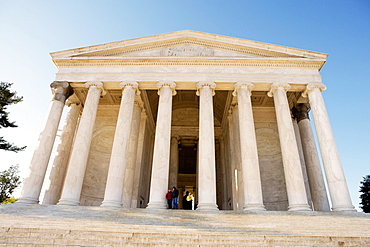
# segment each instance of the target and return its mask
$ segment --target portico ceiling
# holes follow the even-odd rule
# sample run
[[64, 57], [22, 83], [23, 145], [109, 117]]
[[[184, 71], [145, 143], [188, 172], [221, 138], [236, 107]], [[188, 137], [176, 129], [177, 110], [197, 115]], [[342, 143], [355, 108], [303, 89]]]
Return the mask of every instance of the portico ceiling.
[[[178, 90], [176, 95], [173, 98], [173, 103], [172, 110], [183, 108], [192, 108], [199, 109], [199, 96], [196, 95], [195, 91], [189, 90]], [[221, 122], [224, 114], [225, 109], [231, 102], [227, 102], [228, 96], [229, 91], [224, 91], [218, 90], [213, 98], [214, 113], [214, 117]], [[153, 119], [156, 121], [158, 106], [159, 97], [156, 90], [147, 90], [146, 92], [148, 96], [149, 104], [150, 102], [151, 111], [153, 114]]]
[[[232, 91], [222, 90], [217, 90], [213, 98], [214, 116], [221, 124], [226, 113], [233, 100]], [[199, 109], [199, 96], [197, 96], [195, 90], [176, 90], [176, 94], [173, 98], [172, 110], [183, 108], [190, 108]], [[267, 96], [267, 92], [253, 91], [251, 97], [252, 107], [274, 107], [274, 103], [273, 98]], [[158, 108], [159, 96], [157, 90], [142, 90], [142, 94], [146, 94], [150, 109], [147, 113], [151, 113], [153, 121], [156, 121]], [[102, 105], [119, 105], [121, 100], [122, 90], [106, 90], [106, 94], [101, 97], [99, 104]], [[301, 97], [301, 92], [287, 92], [288, 103], [292, 108], [297, 102], [304, 103], [307, 99]], [[72, 99], [76, 101], [80, 102], [84, 105], [87, 95], [87, 89], [77, 88]]]

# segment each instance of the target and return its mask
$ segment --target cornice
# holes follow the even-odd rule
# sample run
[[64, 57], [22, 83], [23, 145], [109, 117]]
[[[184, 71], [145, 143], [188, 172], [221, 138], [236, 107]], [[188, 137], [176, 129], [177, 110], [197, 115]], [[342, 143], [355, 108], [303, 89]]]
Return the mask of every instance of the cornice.
[[315, 52], [283, 46], [254, 41], [231, 37], [187, 30], [162, 34], [126, 40], [98, 45], [51, 53], [52, 58], [84, 56], [87, 54], [90, 56], [108, 56], [120, 54], [123, 54], [161, 47], [177, 45], [186, 43], [191, 44], [200, 45], [243, 53], [261, 56], [274, 57], [284, 56], [285, 57], [305, 57], [326, 59], [327, 54]]
[[83, 56], [87, 54], [92, 57], [97, 56], [116, 56], [131, 53], [154, 49], [185, 44], [205, 46], [207, 47], [226, 50], [241, 53], [248, 54], [265, 57], [299, 57], [304, 58], [303, 54], [301, 55], [293, 55], [281, 52], [266, 49], [250, 47], [234, 44], [224, 43], [196, 38], [192, 37], [183, 37], [175, 39], [162, 41], [156, 41], [148, 43], [134, 45], [110, 49], [106, 49], [99, 51], [79, 54], [76, 56]]
[[110, 59], [99, 58], [93, 59], [89, 58], [59, 59], [54, 60], [55, 65], [59, 68], [64, 67], [72, 67], [81, 66], [85, 67], [92, 66], [96, 67], [97, 66], [224, 66], [257, 67], [283, 67], [314, 68], [320, 70], [326, 60], [316, 59], [317, 60], [296, 59], [267, 59], [265, 58], [261, 59], [255, 58], [251, 59], [229, 58], [231, 59], [219, 58], [212, 58], [214, 59], [206, 58], [166, 58], [160, 57], [154, 58], [150, 58], [125, 58], [127, 59], [120, 58]]

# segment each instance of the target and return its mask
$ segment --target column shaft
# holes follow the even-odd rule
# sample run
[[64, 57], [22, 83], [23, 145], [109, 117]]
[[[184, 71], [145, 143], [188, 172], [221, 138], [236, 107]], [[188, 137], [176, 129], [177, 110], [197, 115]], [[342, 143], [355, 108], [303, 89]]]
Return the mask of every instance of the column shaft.
[[299, 127], [297, 121], [293, 118], [292, 117], [292, 122], [295, 134], [295, 139], [296, 137], [298, 151], [300, 159], [302, 173], [304, 181], [305, 188], [308, 204], [312, 210], [312, 202], [311, 193], [309, 185], [307, 173], [306, 164], [304, 157], [302, 144], [302, 140], [301, 140]]
[[149, 202], [147, 208], [154, 209], [166, 209], [166, 202], [165, 195], [167, 191], [169, 171], [170, 147], [171, 129], [172, 107], [172, 98], [176, 84], [172, 82], [161, 82], [156, 85], [159, 89], [159, 100], [155, 138], [151, 181]]
[[307, 92], [313, 116], [322, 157], [325, 172], [332, 205], [332, 211], [355, 211], [354, 207], [351, 200], [344, 174], [334, 137], [325, 105], [321, 92], [326, 87], [322, 84], [308, 84], [306, 94]]
[[49, 188], [45, 192], [44, 198], [43, 200], [43, 204], [55, 205], [60, 198], [67, 169], [72, 146], [81, 109], [81, 104], [72, 103], [70, 105], [70, 109], [66, 118], [65, 124], [61, 135], [60, 142], [57, 149], [57, 156], [55, 157], [49, 178], [50, 182]]
[[236, 156], [237, 158], [237, 154], [236, 147], [239, 146], [235, 143], [239, 143], [239, 139], [235, 139], [235, 130], [234, 126], [237, 121], [235, 121], [236, 108], [234, 104], [229, 110], [228, 118], [229, 140], [230, 153], [229, 154], [229, 165], [228, 169], [230, 176], [230, 182], [231, 186], [230, 193], [230, 198], [232, 205], [232, 209], [237, 211], [238, 207], [238, 200], [239, 198], [238, 193], [239, 189], [238, 182], [235, 170], [237, 169], [236, 162], [237, 164]]
[[197, 210], [218, 210], [216, 202], [216, 181], [215, 150], [214, 127], [213, 100], [213, 90], [217, 84], [205, 82], [206, 83], [198, 83], [197, 86], [198, 90], [196, 95], [200, 96], [199, 102], [200, 106], [199, 117], [199, 142], [198, 146], [199, 152], [199, 173], [198, 178], [199, 190], [199, 202]]
[[330, 211], [330, 207], [323, 175], [319, 158], [316, 146], [315, 141], [310, 122], [308, 112], [310, 108], [309, 104], [298, 104], [293, 109], [293, 113], [297, 120], [299, 129], [304, 157], [306, 165], [307, 174], [310, 188], [313, 207], [315, 211]]
[[170, 188], [174, 187], [178, 187], [177, 182], [178, 178], [178, 174], [179, 156], [178, 141], [179, 141], [178, 137], [172, 137], [171, 140], [170, 164], [169, 179], [169, 183], [168, 187]]
[[140, 127], [138, 141], [138, 148], [136, 154], [137, 154], [135, 168], [135, 172], [133, 184], [132, 200], [131, 204], [131, 208], [135, 208], [139, 207], [138, 203], [139, 191], [140, 182], [141, 178], [142, 168], [143, 164], [142, 163], [143, 158], [144, 142], [146, 130], [146, 125], [147, 117], [145, 109], [141, 109], [141, 114]]
[[101, 205], [103, 207], [121, 207], [125, 174], [128, 160], [128, 155], [130, 138], [131, 126], [133, 116], [134, 102], [136, 89], [139, 85], [135, 82], [126, 82], [119, 85], [122, 89], [122, 97], [120, 107], [113, 144], [111, 157], [109, 167], [106, 187], [103, 201]]
[[100, 81], [95, 83], [86, 83], [85, 86], [89, 88], [83, 111], [73, 146], [71, 155], [65, 180], [61, 197], [57, 205], [79, 205], [79, 201], [83, 183], [87, 161], [91, 143], [93, 129], [101, 93], [102, 84]]
[[227, 182], [227, 177], [225, 155], [226, 150], [225, 145], [225, 139], [223, 136], [223, 134], [221, 134], [220, 139], [220, 166], [222, 185], [222, 208], [220, 208], [224, 210], [228, 209], [228, 203], [227, 205], [228, 199], [228, 189], [227, 189], [229, 185]]
[[297, 144], [291, 119], [291, 115], [285, 91], [291, 87], [287, 84], [272, 84], [271, 89], [268, 95], [273, 96], [278, 126], [279, 136], [282, 154], [284, 170], [289, 204], [288, 211], [309, 211], [310, 209], [308, 205], [304, 183], [301, 167]]
[[130, 208], [132, 199], [133, 188], [135, 176], [135, 170], [137, 154], [139, 133], [141, 116], [141, 103], [138, 98], [134, 103], [133, 117], [131, 127], [129, 145], [128, 158], [126, 170], [124, 179], [123, 192], [123, 197], [122, 199], [123, 207]]
[[261, 180], [260, 173], [257, 146], [253, 116], [250, 90], [254, 89], [254, 85], [250, 83], [237, 83], [235, 86], [235, 94], [237, 94], [239, 113], [240, 142], [242, 171], [244, 186], [244, 210], [253, 211], [258, 211], [265, 210], [263, 203]]
[[39, 202], [39, 198], [41, 191], [47, 168], [51, 154], [57, 131], [66, 99], [70, 96], [73, 92], [68, 82], [54, 82], [50, 85], [53, 91], [53, 98], [49, 106], [47, 117], [42, 131], [39, 136], [38, 143], [33, 155], [30, 166], [30, 171], [29, 176], [25, 179], [20, 197], [17, 203], [32, 204], [36, 204]]
[[233, 108], [233, 115], [232, 113], [233, 120], [233, 141], [232, 145], [234, 145], [234, 158], [233, 156], [234, 161], [233, 174], [235, 181], [235, 191], [236, 189], [235, 198], [235, 210], [242, 211], [244, 207], [244, 184], [242, 168], [241, 153], [240, 137], [239, 114], [239, 105], [236, 103]]

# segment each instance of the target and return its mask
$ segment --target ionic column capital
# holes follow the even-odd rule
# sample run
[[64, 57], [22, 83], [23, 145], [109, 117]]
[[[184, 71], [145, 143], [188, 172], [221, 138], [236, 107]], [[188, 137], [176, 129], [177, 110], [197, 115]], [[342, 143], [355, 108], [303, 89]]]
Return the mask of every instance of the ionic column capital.
[[147, 118], [146, 109], [145, 108], [141, 108], [141, 114], [143, 118]]
[[50, 86], [52, 90], [53, 96], [52, 101], [59, 101], [63, 103], [65, 103], [66, 99], [74, 93], [73, 89], [68, 81], [55, 81], [51, 83]]
[[180, 136], [172, 136], [171, 139], [171, 144], [175, 145], [176, 144], [177, 145], [181, 143], [181, 141], [179, 140], [181, 140]]
[[234, 84], [234, 87], [235, 89], [232, 94], [234, 95], [232, 96], [237, 96], [237, 92], [242, 88], [247, 88], [249, 91], [250, 93], [255, 86], [253, 83], [249, 82], [238, 82]]
[[140, 94], [140, 91], [138, 89], [139, 84], [137, 82], [133, 81], [123, 81], [119, 83], [119, 86], [123, 91], [126, 86], [131, 86], [134, 90], [135, 88], [135, 94], [138, 95]]
[[157, 83], [156, 86], [158, 89], [158, 95], [160, 95], [160, 91], [164, 86], [168, 86], [172, 91], [172, 95], [175, 96], [177, 92], [176, 93], [175, 86], [176, 88], [176, 83], [172, 81], [161, 81]]
[[70, 85], [68, 81], [53, 81], [50, 85], [51, 88], [58, 88], [56, 87], [68, 88]]
[[308, 113], [310, 110], [310, 104], [308, 103], [302, 103], [295, 105], [292, 110], [292, 112], [293, 116], [297, 119], [297, 123], [298, 123], [302, 120], [307, 119], [309, 119], [309, 115]]
[[70, 107], [72, 105], [78, 105], [76, 106], [81, 105], [81, 103], [75, 100], [72, 100], [68, 99], [65, 104], [66, 106]]
[[306, 86], [306, 90], [302, 93], [302, 96], [306, 98], [308, 94], [308, 92], [314, 90], [316, 88], [320, 90], [320, 92], [325, 91], [327, 87], [324, 84], [320, 83], [310, 83]]
[[141, 112], [143, 108], [144, 110], [144, 102], [140, 101], [142, 100], [135, 99], [134, 104], [134, 106], [136, 106], [140, 108], [140, 110]]
[[84, 87], [89, 89], [91, 86], [95, 86], [97, 88], [101, 91], [101, 95], [105, 95], [106, 93], [106, 91], [105, 91], [103, 83], [99, 81], [89, 81], [91, 82], [86, 82], [84, 85]]
[[177, 139], [175, 140], [179, 141], [181, 139], [180, 136], [176, 135], [178, 136], [171, 136], [171, 140]]
[[270, 91], [266, 94], [270, 97], [273, 97], [275, 91], [279, 89], [280, 88], [284, 89], [284, 91], [286, 91], [290, 89], [292, 87], [287, 83], [272, 83], [271, 86]]
[[216, 83], [212, 82], [198, 82], [196, 85], [197, 90], [196, 95], [199, 96], [200, 96], [200, 88], [201, 90], [204, 86], [208, 86], [212, 91], [212, 96], [216, 95], [215, 94]]
[[236, 105], [231, 105], [228, 110], [228, 112], [227, 117], [230, 118], [232, 117], [234, 111], [234, 107], [235, 109]]

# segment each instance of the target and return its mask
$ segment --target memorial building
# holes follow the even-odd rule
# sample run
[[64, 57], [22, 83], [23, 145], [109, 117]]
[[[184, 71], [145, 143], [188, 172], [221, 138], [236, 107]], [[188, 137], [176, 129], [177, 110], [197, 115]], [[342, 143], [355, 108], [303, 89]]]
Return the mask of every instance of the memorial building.
[[[58, 70], [55, 80], [51, 85], [52, 98], [46, 120], [30, 165], [30, 175], [25, 179], [22, 192], [18, 203], [33, 204], [39, 203], [42, 187], [45, 179], [51, 180], [41, 203], [63, 205], [161, 209], [166, 209], [166, 191], [174, 186], [180, 190], [180, 209], [183, 192], [188, 191], [194, 195], [194, 202], [198, 210], [297, 211], [354, 211], [322, 94], [326, 88], [319, 73], [326, 61], [327, 54], [236, 38], [186, 30], [51, 53], [52, 59]], [[63, 110], [68, 110], [56, 152], [52, 152]], [[315, 141], [312, 127], [314, 123], [318, 146]], [[51, 166], [50, 175], [46, 177], [47, 166]]]

